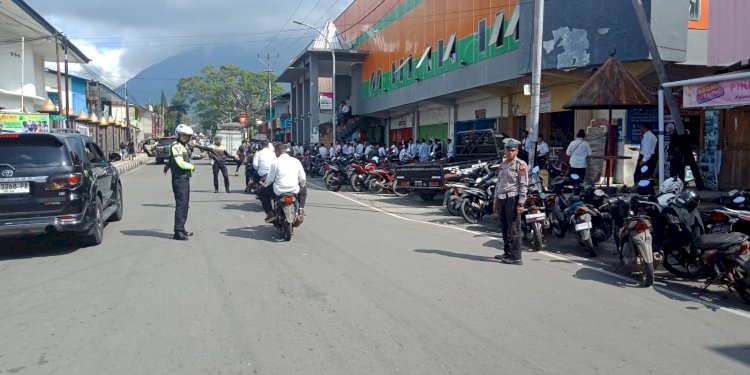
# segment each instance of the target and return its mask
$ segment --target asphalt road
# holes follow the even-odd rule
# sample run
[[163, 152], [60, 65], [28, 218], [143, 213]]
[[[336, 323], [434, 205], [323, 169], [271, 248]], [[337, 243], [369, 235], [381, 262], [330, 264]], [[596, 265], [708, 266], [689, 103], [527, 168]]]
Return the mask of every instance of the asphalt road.
[[201, 164], [194, 178], [188, 229], [197, 233], [187, 242], [172, 241], [173, 207], [169, 178], [161, 175], [161, 166], [145, 165], [123, 176], [126, 199], [125, 219], [107, 226], [103, 245], [86, 249], [64, 244], [66, 238], [5, 241], [0, 252], [0, 374], [659, 374], [707, 373], [746, 374], [750, 369], [750, 313], [737, 307], [738, 296], [696, 297], [692, 290], [661, 279], [656, 288], [644, 289], [599, 263], [583, 261], [552, 243], [541, 253], [524, 253], [524, 266], [506, 266], [492, 259], [501, 243], [493, 233], [451, 224], [442, 219], [439, 207], [420, 208], [407, 201], [374, 200], [347, 192], [339, 194], [312, 189], [308, 198], [307, 219], [289, 242], [279, 241], [276, 229], [262, 222], [259, 201], [240, 192], [242, 177], [231, 177], [235, 192], [214, 194], [208, 164]]

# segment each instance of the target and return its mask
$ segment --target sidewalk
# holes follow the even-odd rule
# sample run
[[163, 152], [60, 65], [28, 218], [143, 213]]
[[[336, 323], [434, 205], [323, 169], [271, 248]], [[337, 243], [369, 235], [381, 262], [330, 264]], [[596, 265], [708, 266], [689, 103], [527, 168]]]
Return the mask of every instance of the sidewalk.
[[136, 167], [146, 163], [150, 158], [144, 153], [140, 153], [135, 156], [133, 160], [129, 160], [113, 162], [112, 164], [120, 174], [122, 174]]

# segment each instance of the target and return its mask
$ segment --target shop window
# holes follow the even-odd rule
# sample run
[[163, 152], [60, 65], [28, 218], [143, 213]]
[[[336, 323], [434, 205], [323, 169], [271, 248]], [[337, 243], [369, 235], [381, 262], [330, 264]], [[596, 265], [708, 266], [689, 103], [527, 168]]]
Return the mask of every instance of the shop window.
[[438, 41], [438, 67], [442, 67], [444, 63], [443, 55], [444, 57], [444, 51], [443, 46], [444, 48], [444, 43], [442, 39], [441, 39], [439, 40]]
[[403, 69], [404, 63], [404, 59], [400, 59], [399, 62], [399, 69], [398, 67], [399, 75], [399, 81], [402, 82], [404, 81], [404, 67]]
[[456, 54], [456, 48], [455, 44], [456, 40], [456, 33], [452, 33], [450, 37], [449, 41], [446, 47], [444, 56], [443, 57], [443, 62], [449, 61], [450, 65], [451, 64], [455, 63], [457, 57]]
[[432, 46], [428, 45], [425, 50], [418, 63], [417, 64], [415, 69], [419, 69], [421, 66], [425, 65], [425, 70], [429, 73], [432, 69], [432, 57], [431, 50]]
[[486, 19], [479, 20], [477, 33], [478, 47], [478, 52], [481, 53], [485, 52], [486, 48]]
[[497, 13], [493, 27], [491, 36], [489, 42], [490, 45], [494, 45], [496, 47], [503, 47], [505, 38], [504, 21], [504, 11], [502, 11]]
[[515, 40], [519, 40], [520, 36], [519, 26], [520, 10], [520, 6], [516, 5], [514, 12], [509, 21], [504, 37], [514, 36]]

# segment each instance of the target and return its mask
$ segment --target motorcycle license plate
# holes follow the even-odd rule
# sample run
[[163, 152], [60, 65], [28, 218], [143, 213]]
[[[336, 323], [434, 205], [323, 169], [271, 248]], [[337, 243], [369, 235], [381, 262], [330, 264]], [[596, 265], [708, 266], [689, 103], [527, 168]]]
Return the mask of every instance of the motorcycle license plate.
[[525, 217], [526, 222], [532, 222], [543, 221], [546, 215], [543, 213], [538, 213], [534, 214], [527, 214]]
[[715, 224], [711, 226], [710, 234], [711, 233], [729, 233], [731, 230], [731, 224]]
[[585, 223], [580, 223], [575, 225], [575, 230], [578, 231], [589, 229], [593, 228], [592, 227], [592, 223], [590, 222], [583, 222]]

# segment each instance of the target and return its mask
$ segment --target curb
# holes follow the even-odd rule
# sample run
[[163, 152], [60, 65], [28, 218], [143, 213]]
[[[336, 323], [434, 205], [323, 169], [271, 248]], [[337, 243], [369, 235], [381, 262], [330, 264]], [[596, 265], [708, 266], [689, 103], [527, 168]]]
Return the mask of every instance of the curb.
[[115, 167], [119, 174], [124, 174], [124, 173], [133, 169], [143, 164], [148, 160], [148, 156], [142, 155], [144, 156], [137, 156], [134, 160], [130, 161], [122, 161], [117, 163]]

